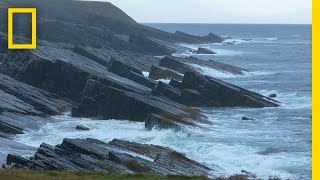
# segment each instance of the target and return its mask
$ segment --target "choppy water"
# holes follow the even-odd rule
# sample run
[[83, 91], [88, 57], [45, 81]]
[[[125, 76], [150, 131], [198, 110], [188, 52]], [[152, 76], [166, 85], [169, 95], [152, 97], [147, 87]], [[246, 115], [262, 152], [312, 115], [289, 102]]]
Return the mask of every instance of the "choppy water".
[[[114, 138], [125, 139], [143, 143], [163, 145], [185, 153], [189, 157], [209, 165], [216, 165], [219, 175], [231, 175], [245, 170], [256, 174], [260, 177], [265, 179], [271, 175], [276, 175], [282, 178], [299, 179], [311, 179], [311, 25], [214, 25], [188, 24], [184, 25], [170, 24], [150, 24], [152, 26], [169, 31], [181, 30], [191, 33], [201, 35], [211, 32], [224, 36], [232, 37], [233, 39], [227, 41], [235, 41], [235, 45], [221, 44], [205, 44], [200, 46], [209, 48], [218, 53], [217, 55], [199, 55], [198, 57], [204, 60], [212, 59], [242, 67], [251, 71], [242, 77], [226, 73], [217, 72], [210, 69], [202, 69], [205, 74], [215, 76], [243, 87], [267, 95], [275, 93], [279, 96], [276, 99], [282, 102], [280, 107], [274, 108], [251, 109], [237, 108], [214, 108], [202, 109], [213, 123], [207, 126], [210, 130], [192, 129], [187, 129], [183, 132], [176, 133], [170, 130], [149, 132], [144, 129], [144, 123], [111, 120], [105, 121], [95, 121], [87, 119], [77, 119], [66, 116], [55, 117], [61, 121], [48, 124], [38, 131], [24, 134], [17, 137], [17, 141], [37, 147], [43, 142], [54, 144], [60, 144], [63, 138], [83, 138], [90, 137], [108, 141]], [[85, 132], [76, 131], [75, 126], [79, 124], [90, 127], [91, 131]], [[244, 116], [254, 118], [254, 121], [244, 121], [240, 119]], [[185, 45], [192, 48], [196, 48], [200, 45]], [[188, 53], [178, 55], [183, 57]]]

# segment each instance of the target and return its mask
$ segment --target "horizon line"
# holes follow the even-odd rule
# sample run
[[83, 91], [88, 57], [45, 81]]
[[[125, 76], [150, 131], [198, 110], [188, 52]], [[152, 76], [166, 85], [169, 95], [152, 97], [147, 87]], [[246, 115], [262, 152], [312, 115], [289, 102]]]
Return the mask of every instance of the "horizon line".
[[139, 22], [137, 23], [144, 24], [218, 24], [225, 25], [223, 24], [228, 25], [312, 25], [312, 23], [217, 23], [211, 22], [213, 23], [209, 22]]

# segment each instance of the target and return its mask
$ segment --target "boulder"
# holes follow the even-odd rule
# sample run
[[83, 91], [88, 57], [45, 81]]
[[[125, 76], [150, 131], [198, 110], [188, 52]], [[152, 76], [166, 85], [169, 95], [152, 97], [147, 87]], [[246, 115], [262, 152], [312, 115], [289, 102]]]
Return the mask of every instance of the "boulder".
[[79, 125], [77, 126], [76, 127], [77, 130], [85, 131], [89, 131], [91, 129], [82, 125]]
[[218, 54], [209, 49], [205, 48], [197, 48], [199, 49], [194, 52], [197, 54]]
[[276, 98], [277, 96], [277, 94], [272, 94], [268, 96], [271, 98]]
[[64, 170], [75, 171], [98, 172], [104, 172], [116, 174], [139, 174], [170, 175], [178, 175], [183, 174], [188, 176], [201, 175], [206, 176], [214, 170], [188, 158], [183, 154], [164, 147], [152, 145], [147, 145], [126, 141], [114, 139], [113, 141], [107, 143], [94, 139], [87, 138], [89, 139], [64, 139], [61, 145], [53, 146], [43, 143], [38, 149], [34, 156], [27, 160], [21, 157], [9, 155], [8, 158], [7, 164], [15, 164], [34, 170]]
[[149, 78], [156, 80], [163, 79], [175, 79], [179, 81], [182, 81], [183, 77], [183, 75], [181, 75], [177, 72], [163, 67], [156, 66], [152, 66], [150, 70]]

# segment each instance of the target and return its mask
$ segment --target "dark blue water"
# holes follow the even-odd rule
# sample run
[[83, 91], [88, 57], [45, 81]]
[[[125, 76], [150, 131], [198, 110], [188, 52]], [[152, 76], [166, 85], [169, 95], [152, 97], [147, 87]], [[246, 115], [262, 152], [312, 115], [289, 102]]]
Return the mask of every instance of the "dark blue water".
[[[228, 42], [235, 42], [235, 45], [224, 44], [185, 45], [194, 49], [200, 46], [209, 48], [218, 53], [218, 55], [196, 56], [204, 60], [212, 59], [247, 69], [252, 72], [243, 77], [217, 74], [211, 71], [211, 75], [219, 77], [235, 84], [266, 95], [274, 93], [278, 95], [276, 99], [281, 101], [281, 106], [277, 108], [249, 109], [206, 109], [212, 120], [216, 125], [216, 137], [211, 137], [209, 141], [215, 141], [227, 146], [225, 152], [218, 152], [220, 156], [227, 156], [220, 161], [228, 161], [245, 170], [262, 175], [273, 173], [282, 177], [289, 177], [293, 179], [311, 179], [311, 173], [311, 25], [245, 25], [209, 24], [147, 24], [153, 27], [172, 32], [181, 31], [197, 35], [204, 35], [212, 32], [221, 36], [234, 38]], [[247, 116], [256, 120], [252, 122], [244, 122], [239, 119], [243, 116]], [[210, 76], [210, 70], [204, 69]], [[229, 160], [235, 157], [235, 161]], [[179, 54], [183, 56], [188, 54]]]

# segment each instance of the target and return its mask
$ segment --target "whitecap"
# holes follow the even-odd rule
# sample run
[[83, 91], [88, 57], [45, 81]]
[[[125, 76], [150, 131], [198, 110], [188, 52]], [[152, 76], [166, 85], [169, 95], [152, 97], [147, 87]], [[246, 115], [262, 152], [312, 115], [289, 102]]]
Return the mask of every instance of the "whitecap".
[[142, 73], [145, 77], [149, 77], [150, 72], [144, 71], [142, 71]]
[[155, 81], [158, 82], [160, 81], [166, 84], [169, 84], [171, 80], [172, 79], [160, 79]]
[[224, 71], [220, 71], [209, 67], [202, 66], [195, 64], [187, 63], [194, 68], [199, 72], [205, 75], [217, 78], [233, 78], [238, 76], [236, 75], [235, 75], [229, 72]]

